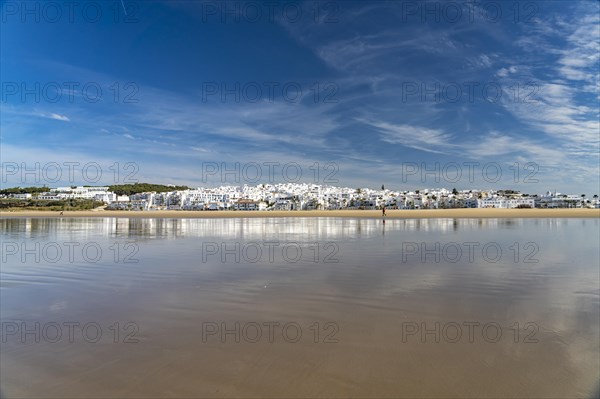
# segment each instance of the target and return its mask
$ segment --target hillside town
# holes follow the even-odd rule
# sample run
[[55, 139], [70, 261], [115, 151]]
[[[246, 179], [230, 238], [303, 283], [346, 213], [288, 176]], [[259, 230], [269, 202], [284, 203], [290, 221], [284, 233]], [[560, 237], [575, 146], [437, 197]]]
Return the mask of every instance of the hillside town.
[[33, 193], [3, 194], [0, 198], [55, 201], [74, 199], [94, 200], [105, 204], [105, 209], [114, 210], [144, 211], [161, 210], [190, 210], [201, 211], [242, 210], [259, 211], [282, 210], [296, 211], [303, 210], [328, 210], [351, 209], [371, 210], [376, 209], [433, 209], [468, 208], [600, 208], [600, 202], [597, 194], [589, 198], [584, 194], [564, 194], [556, 192], [547, 192], [541, 195], [522, 193], [511, 190], [480, 190], [428, 189], [409, 191], [396, 191], [383, 188], [377, 190], [366, 188], [346, 188], [313, 184], [283, 183], [235, 186], [223, 186], [215, 188], [201, 188], [160, 192], [142, 192], [129, 195], [118, 195], [107, 187], [76, 186], [52, 188], [47, 192]]

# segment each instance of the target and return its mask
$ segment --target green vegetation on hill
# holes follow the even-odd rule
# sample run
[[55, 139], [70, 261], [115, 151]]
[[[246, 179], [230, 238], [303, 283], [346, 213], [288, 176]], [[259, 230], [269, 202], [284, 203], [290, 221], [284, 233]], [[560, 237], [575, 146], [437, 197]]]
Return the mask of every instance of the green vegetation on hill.
[[114, 185], [109, 186], [109, 190], [119, 195], [128, 195], [140, 193], [145, 192], [166, 192], [180, 190], [187, 190], [191, 188], [184, 186], [169, 186], [157, 184], [143, 183], [134, 183], [136, 184]]
[[8, 188], [0, 190], [0, 195], [23, 194], [29, 193], [33, 194], [37, 194], [45, 192], [47, 192], [51, 189], [48, 187], [15, 187], [11, 188]]
[[51, 211], [74, 210], [90, 210], [105, 205], [104, 202], [87, 199], [76, 199], [54, 200], [34, 200], [0, 199], [0, 209], [23, 210], [47, 210]]

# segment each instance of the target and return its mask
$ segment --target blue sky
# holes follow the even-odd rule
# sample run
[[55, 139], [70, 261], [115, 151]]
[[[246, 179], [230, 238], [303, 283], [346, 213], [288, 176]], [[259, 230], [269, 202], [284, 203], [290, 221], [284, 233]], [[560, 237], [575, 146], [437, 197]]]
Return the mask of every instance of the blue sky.
[[[122, 172], [117, 182], [124, 182], [126, 162], [136, 163], [135, 179], [139, 181], [209, 186], [238, 182], [233, 174], [202, 174], [207, 164], [234, 169], [237, 161], [242, 166], [260, 164], [264, 183], [269, 180], [267, 163], [274, 163], [274, 181], [286, 180], [282, 167], [293, 162], [304, 172], [301, 181], [323, 181], [329, 173], [341, 186], [402, 189], [445, 188], [515, 188], [531, 194], [552, 190], [599, 195], [600, 129], [599, 123], [600, 7], [595, 1], [487, 2], [466, 5], [462, 2], [341, 1], [317, 2], [124, 1], [80, 2], [73, 10], [64, 2], [2, 1], [0, 64], [2, 85], [1, 114], [1, 152], [3, 165], [24, 162], [32, 169], [35, 163], [94, 162], [105, 170], [100, 183], [109, 184], [116, 179], [110, 168], [117, 161]], [[32, 177], [3, 170], [3, 186], [36, 185]], [[254, 169], [240, 170], [239, 183], [253, 183]], [[76, 172], [70, 184], [90, 183]], [[314, 175], [315, 162], [320, 170], [319, 178]]]

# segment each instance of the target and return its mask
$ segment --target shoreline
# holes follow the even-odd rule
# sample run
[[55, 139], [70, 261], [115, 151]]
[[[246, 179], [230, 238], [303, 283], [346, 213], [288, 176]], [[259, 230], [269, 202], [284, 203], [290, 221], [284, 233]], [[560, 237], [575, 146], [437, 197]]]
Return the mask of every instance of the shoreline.
[[[300, 211], [179, 211], [175, 210], [161, 211], [89, 211], [67, 211], [61, 216], [59, 211], [0, 211], [0, 218], [63, 218], [86, 217], [121, 218], [262, 218], [306, 217], [359, 218], [382, 219], [381, 210], [322, 210]], [[390, 219], [443, 218], [600, 218], [600, 209], [563, 208], [557, 209], [509, 209], [487, 208], [462, 208], [458, 209], [406, 210], [387, 210], [385, 218]]]

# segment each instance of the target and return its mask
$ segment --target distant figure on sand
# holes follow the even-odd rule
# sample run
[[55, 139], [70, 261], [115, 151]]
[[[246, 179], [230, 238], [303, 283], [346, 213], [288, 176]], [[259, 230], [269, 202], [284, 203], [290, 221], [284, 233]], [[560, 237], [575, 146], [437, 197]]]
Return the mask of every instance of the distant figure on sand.
[[385, 217], [386, 215], [386, 210], [384, 205], [382, 208], [382, 216]]
[[63, 215], [63, 211], [61, 211], [60, 214], [61, 217]]

